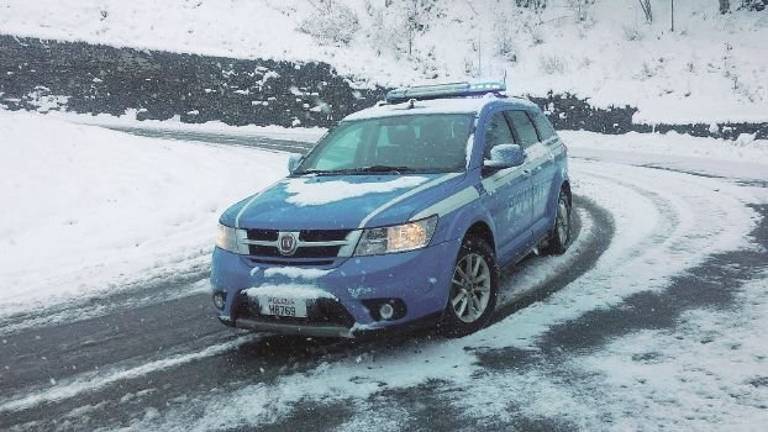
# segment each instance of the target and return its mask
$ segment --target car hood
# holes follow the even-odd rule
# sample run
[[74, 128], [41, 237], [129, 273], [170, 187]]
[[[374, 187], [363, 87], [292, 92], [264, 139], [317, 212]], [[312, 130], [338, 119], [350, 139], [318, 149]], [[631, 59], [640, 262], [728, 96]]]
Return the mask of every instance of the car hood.
[[317, 176], [288, 177], [261, 192], [246, 199], [229, 208], [221, 217], [221, 222], [226, 225], [247, 228], [273, 229], [286, 231], [308, 229], [353, 229], [362, 226], [379, 226], [402, 223], [416, 210], [417, 202], [427, 203], [431, 200], [422, 195], [433, 195], [437, 188], [443, 188], [458, 176], [457, 174], [420, 174], [399, 176], [389, 175]]

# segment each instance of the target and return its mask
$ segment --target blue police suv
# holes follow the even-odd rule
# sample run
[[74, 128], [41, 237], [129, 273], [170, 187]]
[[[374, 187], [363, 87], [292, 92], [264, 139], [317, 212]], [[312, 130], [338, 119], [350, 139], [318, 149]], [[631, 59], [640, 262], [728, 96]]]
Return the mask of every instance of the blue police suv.
[[219, 321], [231, 326], [267, 332], [326, 337], [352, 337], [373, 331], [433, 324], [450, 336], [464, 336], [486, 325], [496, 305], [499, 286], [499, 269], [534, 252], [563, 254], [570, 242], [572, 198], [568, 175], [566, 149], [540, 108], [528, 101], [504, 96], [504, 83], [483, 82], [411, 87], [392, 91], [374, 107], [351, 114], [329, 131], [305, 156], [289, 158], [289, 175], [266, 189], [231, 206], [220, 218], [212, 265], [213, 301]]

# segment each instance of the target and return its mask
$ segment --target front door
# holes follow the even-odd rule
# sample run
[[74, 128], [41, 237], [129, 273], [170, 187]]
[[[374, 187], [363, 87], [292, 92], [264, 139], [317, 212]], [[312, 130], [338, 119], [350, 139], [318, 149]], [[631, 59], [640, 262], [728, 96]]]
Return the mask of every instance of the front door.
[[548, 217], [547, 210], [551, 201], [552, 180], [554, 176], [554, 170], [555, 166], [552, 152], [549, 147], [540, 141], [536, 130], [527, 113], [521, 110], [506, 111], [506, 113], [521, 144], [526, 151], [527, 157], [524, 166], [531, 172], [532, 186], [532, 229], [534, 236], [539, 237], [548, 230], [551, 225]]
[[[523, 253], [532, 244], [532, 232], [530, 228], [532, 218], [531, 197], [532, 182], [530, 174], [524, 165], [495, 171], [485, 172], [482, 184], [486, 193], [484, 199], [494, 221], [500, 262], [505, 263]], [[484, 131], [484, 159], [490, 159], [490, 150], [496, 145], [517, 143], [502, 112], [497, 112], [488, 119]]]

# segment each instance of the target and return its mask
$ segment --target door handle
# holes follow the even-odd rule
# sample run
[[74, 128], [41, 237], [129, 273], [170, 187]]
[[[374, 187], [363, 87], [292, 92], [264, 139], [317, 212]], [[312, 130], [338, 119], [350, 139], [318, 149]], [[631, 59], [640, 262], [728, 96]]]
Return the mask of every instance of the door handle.
[[522, 172], [523, 176], [527, 177], [531, 175], [531, 170], [529, 169], [524, 169]]

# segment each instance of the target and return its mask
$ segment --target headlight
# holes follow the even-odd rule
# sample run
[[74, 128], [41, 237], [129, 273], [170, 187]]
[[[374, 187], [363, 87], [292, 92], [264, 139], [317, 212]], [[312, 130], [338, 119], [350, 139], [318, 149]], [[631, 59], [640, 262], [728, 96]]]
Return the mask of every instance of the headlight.
[[438, 219], [436, 215], [428, 218], [417, 221], [395, 226], [378, 228], [367, 229], [363, 231], [355, 252], [356, 256], [372, 255], [408, 251], [422, 248], [428, 245], [435, 230]]
[[235, 253], [240, 253], [238, 244], [237, 235], [238, 230], [218, 223], [218, 229], [215, 243], [217, 247], [221, 248], [221, 249]]

